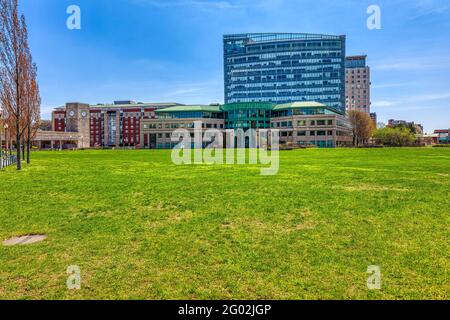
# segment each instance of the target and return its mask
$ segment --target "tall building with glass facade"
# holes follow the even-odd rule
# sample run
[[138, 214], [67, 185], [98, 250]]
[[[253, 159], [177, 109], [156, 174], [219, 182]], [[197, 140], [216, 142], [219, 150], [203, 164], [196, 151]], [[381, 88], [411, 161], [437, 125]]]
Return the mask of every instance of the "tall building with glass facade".
[[299, 101], [316, 101], [345, 113], [345, 68], [346, 36], [323, 35], [292, 33], [259, 33], [257, 34], [247, 34], [225, 35], [223, 39], [224, 43], [224, 69], [225, 103], [247, 103], [258, 102], [287, 103]]

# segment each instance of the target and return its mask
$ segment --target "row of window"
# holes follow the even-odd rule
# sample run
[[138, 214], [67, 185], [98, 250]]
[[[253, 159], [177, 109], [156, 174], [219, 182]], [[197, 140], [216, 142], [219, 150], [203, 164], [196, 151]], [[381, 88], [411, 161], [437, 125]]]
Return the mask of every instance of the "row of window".
[[286, 68], [277, 68], [255, 69], [246, 69], [244, 68], [231, 70], [228, 74], [231, 77], [257, 76], [273, 75], [280, 74], [301, 74], [315, 72], [322, 72], [339, 71], [342, 69], [340, 64], [325, 65], [321, 64], [311, 65], [308, 64], [303, 66]]
[[293, 90], [297, 89], [298, 90], [305, 91], [322, 92], [327, 90], [340, 89], [340, 82], [333, 80], [307, 81], [288, 81], [280, 83], [281, 82], [259, 83], [246, 83], [232, 84], [227, 86], [227, 93], [237, 91], [242, 89], [253, 90], [284, 90], [288, 89]]
[[[131, 126], [125, 126], [125, 132], [128, 132], [128, 130], [132, 131], [136, 131], [139, 130], [140, 126], [138, 125], [136, 125], [136, 127], [133, 125], [129, 125]], [[102, 126], [91, 126], [91, 132], [103, 131], [104, 130]], [[124, 126], [122, 125], [119, 126], [120, 131], [123, 131]], [[114, 128], [115, 130], [115, 125]]]
[[298, 141], [298, 144], [301, 145], [314, 145], [320, 148], [334, 148], [335, 146], [333, 141], [331, 140], [326, 141], [320, 140], [316, 141]]
[[[273, 67], [280, 66], [284, 65], [289, 66], [289, 64], [282, 64], [282, 60], [275, 60], [265, 63], [243, 63], [230, 65], [226, 66], [226, 72], [228, 75], [231, 71], [236, 70], [251, 69], [265, 69]], [[316, 64], [317, 65], [321, 65], [333, 63], [334, 64], [341, 64], [343, 60], [339, 58], [327, 59], [318, 59], [310, 58], [312, 59], [291, 60], [291, 64], [297, 66], [307, 66]]]
[[[309, 135], [312, 136], [333, 136], [333, 131], [309, 131]], [[297, 134], [297, 136], [306, 136], [307, 131], [298, 131]]]
[[306, 65], [302, 67], [297, 67], [285, 69], [278, 69], [272, 68], [274, 69], [267, 68], [262, 70], [258, 70], [250, 69], [249, 70], [243, 69], [232, 70], [229, 72], [230, 76], [234, 77], [251, 76], [255, 76], [270, 75], [284, 73], [296, 73], [319, 72], [324, 72], [336, 70], [341, 70], [341, 64], [335, 64], [325, 65], [321, 64], [319, 65]]
[[[320, 148], [334, 148], [335, 146], [334, 141], [332, 140], [318, 140], [316, 141], [298, 141], [297, 144], [302, 146], [313, 145], [314, 145]], [[179, 143], [157, 143], [156, 147], [158, 148], [156, 149], [172, 149], [179, 145], [177, 144]], [[195, 148], [195, 144], [192, 144], [191, 148]], [[204, 143], [203, 147], [206, 145]]]
[[337, 79], [330, 79], [326, 80], [321, 78], [321, 79], [312, 80], [308, 81], [283, 81], [255, 82], [237, 81], [233, 81], [227, 84], [226, 87], [227, 94], [234, 93], [235, 91], [250, 90], [258, 90], [262, 91], [275, 90], [281, 91], [282, 90], [305, 90], [312, 89], [317, 92], [321, 92], [334, 89], [338, 89], [344, 91], [344, 86], [341, 86], [341, 82], [335, 82], [332, 80], [339, 80]]
[[[188, 129], [192, 129], [195, 127], [194, 123], [165, 123], [167, 124], [159, 123], [152, 123], [150, 124], [145, 124], [143, 125], [144, 129], [184, 129], [184, 128]], [[209, 128], [223, 129], [224, 125], [223, 124], [213, 123], [202, 123], [202, 128], [211, 129]]]
[[[333, 120], [309, 120], [311, 121], [303, 120], [299, 120], [301, 121], [297, 121], [297, 126], [301, 127], [303, 126], [307, 126], [309, 123], [309, 126], [331, 126], [334, 124]], [[291, 121], [282, 121], [278, 122], [272, 122], [271, 125], [272, 128], [292, 128], [293, 126], [293, 122]]]
[[[140, 138], [137, 134], [136, 136], [132, 136], [129, 138], [126, 136], [120, 139], [120, 143], [122, 144], [123, 142], [126, 143], [139, 143]], [[104, 139], [104, 137], [102, 134], [101, 136], [97, 135], [92, 135], [91, 133], [91, 140], [95, 143], [103, 143]], [[113, 140], [110, 139], [110, 144], [115, 144], [115, 139]]]
[[254, 118], [270, 118], [271, 116], [271, 110], [251, 109], [247, 109], [249, 110], [232, 110], [226, 113], [226, 118], [229, 119], [235, 119]]
[[221, 112], [204, 112], [190, 111], [186, 111], [184, 112], [162, 113], [159, 114], [159, 118], [162, 119], [182, 119], [199, 118], [220, 119], [224, 116]]
[[359, 80], [358, 80], [355, 82], [354, 80], [350, 81], [352, 82], [346, 81], [346, 84], [348, 87], [349, 83], [353, 84], [349, 87], [353, 88], [355, 87], [355, 83], [358, 83], [357, 84], [356, 86], [357, 88], [361, 86], [361, 83], [367, 84], [368, 82], [365, 78], [363, 81]]
[[257, 92], [253, 93], [240, 93], [230, 94], [226, 97], [228, 98], [227, 103], [240, 102], [235, 99], [250, 98], [265, 98], [263, 97], [272, 98], [275, 102], [280, 100], [276, 98], [288, 97], [287, 101], [305, 101], [328, 102], [336, 102], [336, 105], [341, 103], [341, 95], [337, 94], [333, 95], [304, 95], [298, 96], [293, 92]]
[[[227, 95], [227, 103], [245, 103], [264, 102], [268, 102], [280, 104], [287, 103], [289, 103], [293, 101], [309, 101], [305, 98], [300, 98], [296, 100], [292, 99], [292, 97], [267, 97], [253, 98], [249, 97], [239, 98], [229, 98]], [[328, 106], [336, 109], [337, 110], [343, 110], [343, 106], [345, 109], [345, 104], [344, 104], [339, 101], [329, 101], [321, 100], [323, 101], [318, 101], [316, 102], [321, 102]]]
[[228, 82], [254, 82], [256, 81], [261, 82], [265, 82], [273, 80], [297, 80], [311, 78], [336, 78], [340, 79], [341, 77], [339, 70], [335, 70], [315, 72], [304, 72], [300, 70], [290, 69], [286, 69], [284, 70], [275, 70], [269, 73], [263, 73], [263, 75], [253, 75], [253, 76], [242, 74], [244, 75], [236, 74], [231, 75], [227, 78]]
[[[342, 83], [340, 79], [332, 79], [322, 80], [322, 79], [318, 81], [316, 80], [304, 80], [300, 81], [292, 80], [280, 82], [263, 81], [259, 82], [255, 81], [245, 82], [240, 81], [236, 84], [230, 82], [227, 86], [228, 90], [234, 89], [245, 88], [273, 89], [289, 87], [294, 88], [304, 88], [309, 86], [313, 89], [321, 89], [322, 87], [326, 87], [340, 85]], [[321, 85], [321, 87], [317, 88], [316, 85]]]
[[247, 48], [248, 52], [252, 52], [264, 50], [271, 50], [276, 48], [281, 49], [297, 48], [312, 47], [336, 47], [340, 46], [340, 42], [332, 42], [327, 41], [323, 42], [301, 42], [285, 43], [276, 45], [266, 45], [258, 46], [254, 45]]
[[[275, 89], [278, 91], [271, 91], [272, 93], [275, 92], [279, 95], [293, 96], [300, 96], [316, 94], [329, 95], [336, 95], [340, 93], [340, 89], [336, 87], [320, 88], [315, 88], [300, 90], [296, 90], [288, 87], [281, 89]], [[238, 92], [241, 94], [247, 94], [251, 96], [259, 97], [260, 96], [264, 96], [263, 90], [256, 88], [246, 88], [242, 89], [238, 89], [233, 91]], [[267, 95], [272, 97], [272, 94]], [[270, 89], [265, 89], [268, 90]]]
[[346, 72], [349, 74], [367, 74], [368, 72], [368, 71], [365, 67], [364, 69], [360, 68], [354, 69], [356, 68], [346, 68]]
[[285, 131], [281, 132], [280, 135], [282, 137], [292, 137], [294, 133], [297, 136], [333, 136], [333, 131], [331, 130], [326, 131], [322, 130], [320, 131], [295, 131], [297, 132]]
[[280, 136], [283, 137], [293, 137], [294, 135], [298, 137], [308, 137], [306, 136], [313, 137], [325, 137], [323, 136], [329, 137], [333, 137], [335, 132], [336, 136], [344, 137], [344, 136], [348, 137], [352, 135], [348, 132], [341, 131], [325, 130], [320, 130], [316, 131], [293, 131], [295, 132], [288, 131], [280, 132]]
[[263, 62], [265, 63], [271, 61], [280, 61], [300, 59], [304, 60], [306, 58], [324, 58], [325, 60], [329, 60], [335, 58], [339, 58], [339, 61], [342, 61], [341, 56], [342, 52], [335, 50], [301, 50], [297, 51], [280, 52], [272, 53], [264, 53], [244, 56], [236, 58], [227, 58], [227, 63], [232, 65], [241, 64], [248, 62]]
[[236, 65], [237, 64], [243, 64], [253, 62], [258, 62], [279, 61], [292, 60], [306, 58], [330, 58], [341, 57], [342, 55], [341, 51], [329, 50], [316, 51], [306, 50], [299, 50], [297, 51], [281, 52], [277, 52], [256, 54], [244, 56], [233, 58], [227, 58], [227, 63]]
[[275, 73], [271, 75], [261, 76], [231, 76], [231, 82], [251, 82], [256, 81], [261, 82], [275, 80], [296, 80], [312, 78], [329, 78], [340, 77], [339, 72], [320, 72], [300, 73], [284, 72], [283, 74]]

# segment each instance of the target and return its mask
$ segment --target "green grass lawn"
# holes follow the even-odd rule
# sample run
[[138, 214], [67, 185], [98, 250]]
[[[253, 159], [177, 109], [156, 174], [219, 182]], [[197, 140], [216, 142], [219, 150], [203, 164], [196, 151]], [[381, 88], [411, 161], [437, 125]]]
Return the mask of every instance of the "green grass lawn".
[[[280, 172], [275, 176], [260, 176], [260, 165], [252, 166], [176, 166], [171, 163], [169, 151], [109, 151], [43, 152], [32, 154], [32, 165], [18, 173], [12, 167], [0, 173], [0, 239], [27, 234], [48, 234], [47, 241], [27, 246], [0, 247], [0, 298], [7, 299], [442, 299], [449, 298], [450, 260], [449, 240], [450, 236], [450, 149], [342, 149], [289, 151], [281, 153]], [[368, 265], [380, 265], [382, 273], [382, 291], [369, 291], [366, 285]], [[71, 265], [81, 266], [82, 290], [69, 291], [66, 287], [66, 268]]]

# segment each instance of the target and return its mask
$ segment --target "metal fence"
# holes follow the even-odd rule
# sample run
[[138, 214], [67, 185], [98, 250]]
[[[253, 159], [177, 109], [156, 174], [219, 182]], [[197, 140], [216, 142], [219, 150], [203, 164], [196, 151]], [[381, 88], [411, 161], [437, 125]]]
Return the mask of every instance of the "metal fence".
[[2, 169], [15, 164], [17, 161], [17, 156], [15, 155], [4, 155], [0, 157], [0, 169]]

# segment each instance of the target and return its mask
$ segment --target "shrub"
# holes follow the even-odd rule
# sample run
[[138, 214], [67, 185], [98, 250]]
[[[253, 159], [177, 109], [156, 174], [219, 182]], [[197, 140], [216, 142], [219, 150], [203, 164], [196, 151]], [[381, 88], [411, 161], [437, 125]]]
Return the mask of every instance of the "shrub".
[[450, 144], [440, 144], [438, 145], [433, 145], [434, 148], [450, 148]]
[[411, 146], [415, 144], [416, 138], [414, 134], [409, 129], [405, 128], [391, 128], [387, 127], [380, 129], [376, 130], [373, 136], [377, 144], [381, 144], [385, 146], [398, 147], [407, 146]]

